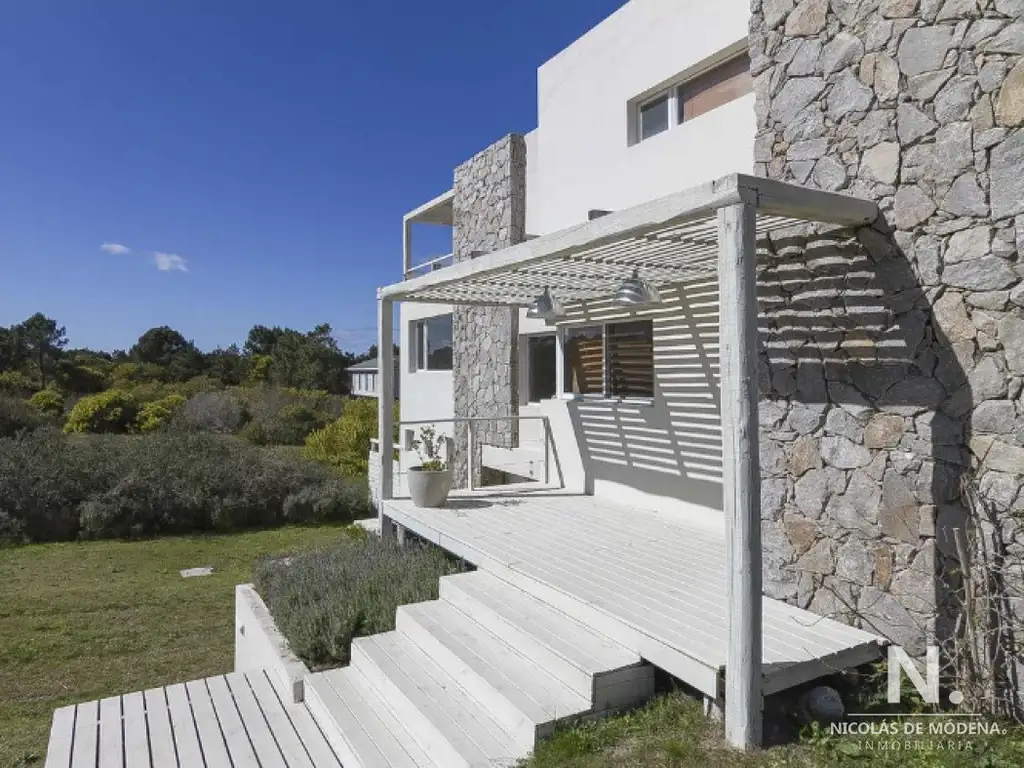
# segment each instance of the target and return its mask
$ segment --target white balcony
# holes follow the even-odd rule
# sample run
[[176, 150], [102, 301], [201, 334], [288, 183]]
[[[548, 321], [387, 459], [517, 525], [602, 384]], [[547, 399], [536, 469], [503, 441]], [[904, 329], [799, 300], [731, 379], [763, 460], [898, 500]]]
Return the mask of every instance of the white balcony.
[[454, 190], [451, 189], [407, 213], [403, 217], [403, 279], [410, 279], [450, 265], [452, 261], [451, 253], [435, 257], [414, 265], [412, 257], [412, 224], [425, 224], [452, 227], [454, 223]]

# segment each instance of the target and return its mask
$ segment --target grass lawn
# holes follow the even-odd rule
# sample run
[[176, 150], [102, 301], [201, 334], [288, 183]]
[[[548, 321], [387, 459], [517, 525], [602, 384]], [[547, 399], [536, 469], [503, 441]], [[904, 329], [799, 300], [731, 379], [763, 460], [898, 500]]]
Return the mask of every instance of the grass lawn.
[[[52, 709], [64, 705], [230, 671], [233, 665], [234, 585], [250, 580], [253, 561], [261, 555], [308, 547], [332, 540], [341, 535], [341, 527], [298, 527], [220, 536], [171, 538], [134, 542], [109, 541], [34, 545], [0, 550], [0, 766], [41, 765], [47, 742]], [[213, 565], [214, 575], [183, 580], [180, 568]]]

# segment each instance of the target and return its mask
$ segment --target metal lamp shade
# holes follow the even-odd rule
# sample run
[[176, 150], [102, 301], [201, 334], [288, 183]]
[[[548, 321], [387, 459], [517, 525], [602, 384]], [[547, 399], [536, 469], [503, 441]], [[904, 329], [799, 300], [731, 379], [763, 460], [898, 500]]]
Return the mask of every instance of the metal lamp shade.
[[639, 277], [638, 270], [635, 269], [631, 277], [627, 278], [617, 290], [615, 296], [616, 303], [629, 306], [640, 306], [660, 303], [662, 299], [655, 288]]
[[550, 295], [549, 290], [545, 288], [543, 293], [532, 302], [527, 311], [527, 317], [531, 318], [548, 320], [557, 318], [564, 314], [564, 310], [560, 303], [555, 298]]

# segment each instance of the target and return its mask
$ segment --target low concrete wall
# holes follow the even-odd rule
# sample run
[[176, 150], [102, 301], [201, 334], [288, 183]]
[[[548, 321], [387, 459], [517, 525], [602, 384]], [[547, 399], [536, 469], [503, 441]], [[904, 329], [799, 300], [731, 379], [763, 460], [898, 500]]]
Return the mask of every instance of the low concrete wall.
[[287, 641], [277, 628], [266, 606], [251, 584], [236, 585], [235, 618], [235, 672], [266, 670], [272, 683], [285, 702], [300, 703], [304, 697], [304, 679], [310, 672], [306, 666], [291, 650]]

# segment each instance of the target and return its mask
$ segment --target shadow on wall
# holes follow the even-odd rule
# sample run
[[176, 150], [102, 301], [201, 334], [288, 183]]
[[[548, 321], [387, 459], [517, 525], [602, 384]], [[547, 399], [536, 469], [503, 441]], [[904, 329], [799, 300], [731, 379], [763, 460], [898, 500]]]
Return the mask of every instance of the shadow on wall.
[[956, 335], [958, 323], [971, 323], [958, 296], [949, 300], [921, 288], [913, 267], [881, 223], [854, 231], [822, 227], [774, 233], [759, 255], [762, 507], [765, 593], [875, 631], [919, 654], [932, 632], [948, 633], [947, 623], [936, 617], [945, 598], [938, 574], [955, 550], [952, 529], [964, 526], [966, 515], [960, 485], [970, 466], [969, 418], [974, 396], [960, 357], [972, 349], [954, 344], [935, 318], [941, 312], [944, 327]]
[[606, 322], [630, 319], [651, 319], [654, 333], [654, 398], [650, 404], [599, 400], [569, 401], [567, 408], [590, 488], [594, 481], [605, 481], [639, 489], [646, 493], [673, 498], [699, 506], [721, 509], [722, 457], [721, 443], [718, 345], [718, 288], [713, 280], [676, 286], [661, 291], [665, 304], [632, 315], [606, 301], [568, 309], [572, 322]]
[[[928, 294], [915, 276], [915, 269], [884, 229], [804, 228], [775, 232], [759, 244], [760, 403], [764, 577], [765, 594], [874, 630], [915, 652], [922, 652], [929, 632], [948, 633], [937, 613], [945, 599], [938, 575], [955, 551], [952, 531], [967, 522], [960, 485], [970, 466], [969, 416], [976, 397], [993, 397], [968, 381], [962, 361], [974, 348], [956, 341], [971, 323], [958, 296]], [[718, 349], [718, 284], [706, 280], [664, 291], [665, 305], [635, 316], [653, 319], [656, 397], [650, 405], [603, 401], [571, 401], [568, 409], [588, 480], [612, 482], [701, 506], [720, 509], [722, 473]], [[597, 304], [574, 310], [573, 322], [603, 321], [624, 317], [621, 310]], [[1002, 371], [981, 380], [1002, 380]]]

